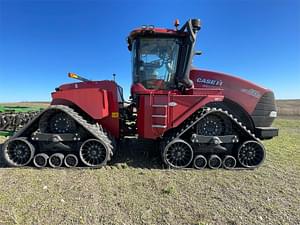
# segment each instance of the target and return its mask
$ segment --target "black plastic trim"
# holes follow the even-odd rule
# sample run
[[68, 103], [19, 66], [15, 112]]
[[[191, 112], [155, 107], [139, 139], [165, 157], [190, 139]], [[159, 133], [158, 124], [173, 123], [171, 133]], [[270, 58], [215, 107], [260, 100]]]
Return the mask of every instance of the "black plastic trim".
[[270, 139], [276, 136], [278, 136], [279, 132], [279, 129], [278, 128], [270, 127], [256, 127], [256, 131], [255, 133], [257, 137], [263, 140], [264, 139]]
[[270, 113], [273, 111], [277, 111], [276, 110], [275, 98], [273, 92], [270, 91], [270, 92], [265, 93], [260, 99], [255, 108], [251, 116], [255, 125], [255, 127], [270, 127], [272, 124], [275, 118], [276, 117], [270, 117]]

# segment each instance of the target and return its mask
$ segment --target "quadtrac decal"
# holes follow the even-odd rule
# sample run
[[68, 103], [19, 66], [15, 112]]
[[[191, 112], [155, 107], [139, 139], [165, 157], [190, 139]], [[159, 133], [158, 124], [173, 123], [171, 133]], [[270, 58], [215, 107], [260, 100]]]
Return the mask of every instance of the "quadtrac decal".
[[250, 89], [242, 88], [241, 91], [242, 92], [247, 94], [256, 98], [260, 98], [262, 96], [260, 92], [254, 89]]
[[198, 77], [196, 81], [198, 83], [205, 84], [203, 85], [217, 86], [221, 86], [223, 85], [223, 81], [221, 80], [212, 79], [200, 77]]

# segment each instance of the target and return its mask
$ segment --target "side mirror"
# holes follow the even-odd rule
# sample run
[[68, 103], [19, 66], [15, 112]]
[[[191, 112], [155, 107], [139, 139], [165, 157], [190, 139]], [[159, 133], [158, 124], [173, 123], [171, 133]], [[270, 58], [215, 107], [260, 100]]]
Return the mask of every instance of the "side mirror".
[[132, 42], [130, 38], [129, 37], [127, 38], [128, 50], [131, 51], [132, 49]]
[[201, 23], [200, 19], [192, 19], [191, 22], [194, 32], [199, 31], [201, 28]]

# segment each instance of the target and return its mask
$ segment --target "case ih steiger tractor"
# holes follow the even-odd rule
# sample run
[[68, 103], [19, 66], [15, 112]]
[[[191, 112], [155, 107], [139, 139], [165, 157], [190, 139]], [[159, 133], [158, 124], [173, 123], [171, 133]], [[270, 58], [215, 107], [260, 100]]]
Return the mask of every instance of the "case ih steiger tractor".
[[164, 29], [151, 26], [144, 26], [131, 32], [128, 38], [128, 47], [132, 55], [132, 73], [131, 102], [125, 102], [123, 98], [122, 89], [115, 81], [90, 81], [70, 72], [69, 76], [81, 80], [80, 82], [61, 85], [52, 94], [51, 106], [40, 113], [13, 136], [5, 142], [2, 148], [3, 156], [8, 165], [15, 166], [35, 165], [37, 167], [43, 167], [47, 165], [54, 167], [64, 166], [69, 167], [83, 166], [90, 167], [100, 167], [106, 164], [118, 150], [118, 145], [125, 139], [134, 137], [140, 140], [153, 140], [159, 147], [163, 162], [170, 168], [180, 168], [193, 167], [199, 169], [207, 167], [216, 169], [222, 166], [227, 169], [232, 169], [236, 167], [255, 168], [261, 165], [265, 157], [265, 149], [260, 140], [269, 139], [278, 135], [278, 129], [270, 127], [276, 115], [276, 111], [273, 92], [241, 79], [220, 73], [199, 70], [192, 67], [192, 58], [199, 53], [194, 50], [197, 33], [200, 29], [200, 19], [190, 19], [179, 30], [177, 21], [174, 29]]

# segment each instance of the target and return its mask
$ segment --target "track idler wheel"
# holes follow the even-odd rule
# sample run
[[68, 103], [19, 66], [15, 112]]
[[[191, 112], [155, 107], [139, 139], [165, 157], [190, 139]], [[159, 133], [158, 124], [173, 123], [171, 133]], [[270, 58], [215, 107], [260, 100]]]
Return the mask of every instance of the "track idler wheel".
[[192, 161], [193, 159], [193, 150], [191, 146], [185, 141], [181, 139], [176, 139], [172, 141], [164, 148], [163, 153], [163, 159], [166, 164], [172, 168], [176, 168], [179, 169], [187, 167]]
[[65, 166], [69, 168], [76, 167], [78, 164], [78, 159], [76, 155], [72, 154], [67, 154], [69, 155], [65, 156], [64, 161]]
[[37, 168], [41, 168], [46, 167], [46, 166], [48, 162], [49, 157], [48, 155], [44, 153], [42, 153], [35, 155], [35, 157], [33, 158], [33, 162], [34, 164]]
[[79, 153], [81, 161], [87, 166], [92, 167], [100, 167], [106, 164], [107, 161], [109, 157], [109, 149], [105, 142], [101, 140], [97, 139], [88, 139], [81, 145]]
[[49, 165], [54, 168], [61, 167], [63, 163], [64, 157], [65, 156], [61, 153], [54, 153], [56, 154], [52, 154], [49, 159]]
[[9, 165], [18, 167], [27, 165], [32, 159], [34, 155], [35, 151], [35, 149], [33, 145], [25, 139], [23, 138], [17, 138], [9, 140], [4, 144], [3, 149], [4, 158]]
[[216, 155], [211, 155], [208, 161], [208, 164], [209, 168], [213, 169], [217, 169], [221, 167], [222, 163], [222, 161], [220, 157]]
[[206, 158], [202, 155], [197, 155], [194, 160], [193, 164], [196, 169], [204, 169], [206, 167], [207, 163], [207, 162]]
[[245, 167], [248, 168], [255, 168], [261, 165], [263, 162], [265, 158], [265, 150], [263, 146], [263, 145], [256, 141], [245, 141], [240, 147], [238, 151], [238, 155], [237, 158], [240, 164]]
[[226, 169], [233, 169], [236, 165], [236, 160], [233, 156], [227, 155], [223, 160], [223, 167]]

